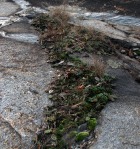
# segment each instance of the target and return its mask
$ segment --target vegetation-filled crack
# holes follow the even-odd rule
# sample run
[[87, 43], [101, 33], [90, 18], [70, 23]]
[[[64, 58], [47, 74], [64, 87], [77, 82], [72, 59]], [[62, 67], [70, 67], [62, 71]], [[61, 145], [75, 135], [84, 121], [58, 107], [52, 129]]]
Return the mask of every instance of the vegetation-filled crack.
[[[98, 122], [97, 121], [100, 112], [103, 108], [112, 98], [112, 87], [111, 83], [113, 79], [109, 76], [105, 74], [105, 67], [102, 61], [100, 60], [93, 61], [93, 64], [89, 65], [84, 63], [80, 58], [80, 54], [88, 52], [88, 53], [105, 54], [112, 54], [115, 47], [111, 42], [110, 39], [92, 30], [81, 27], [70, 25], [68, 22], [70, 18], [68, 14], [61, 10], [55, 10], [49, 15], [43, 15], [34, 20], [33, 24], [41, 33], [40, 42], [45, 50], [49, 57], [48, 62], [52, 64], [52, 66], [57, 68], [59, 71], [58, 77], [50, 84], [51, 87], [46, 91], [49, 95], [49, 99], [53, 101], [53, 105], [45, 108], [46, 122], [46, 127], [38, 133], [38, 137], [35, 141], [37, 148], [57, 149], [70, 148], [77, 144], [82, 145], [82, 148], [86, 148], [90, 139], [94, 137], [94, 130]], [[75, 56], [78, 52], [79, 57]]]

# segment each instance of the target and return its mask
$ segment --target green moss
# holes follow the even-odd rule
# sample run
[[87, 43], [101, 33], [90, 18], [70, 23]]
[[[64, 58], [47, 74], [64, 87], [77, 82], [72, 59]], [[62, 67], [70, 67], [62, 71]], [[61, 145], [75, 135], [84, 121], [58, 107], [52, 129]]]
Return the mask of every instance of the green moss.
[[93, 130], [94, 130], [97, 124], [97, 122], [96, 118], [92, 118], [88, 120], [88, 129], [92, 131]]
[[79, 142], [80, 141], [84, 140], [85, 138], [89, 136], [89, 132], [81, 132], [77, 134], [75, 140]]
[[101, 94], [97, 94], [96, 96], [99, 102], [103, 104], [106, 104], [107, 103], [109, 99], [109, 95], [106, 93], [99, 93]]
[[74, 137], [79, 133], [76, 131], [71, 131], [69, 135], [70, 138]]

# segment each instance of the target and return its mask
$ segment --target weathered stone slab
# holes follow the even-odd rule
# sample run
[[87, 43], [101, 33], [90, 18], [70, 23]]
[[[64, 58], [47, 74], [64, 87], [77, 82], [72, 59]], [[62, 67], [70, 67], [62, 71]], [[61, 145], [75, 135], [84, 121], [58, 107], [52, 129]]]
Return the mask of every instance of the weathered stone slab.
[[[18, 134], [21, 138], [21, 145], [25, 144], [25, 148], [26, 146], [28, 149], [28, 145], [31, 145], [31, 140], [35, 137], [35, 133], [39, 127], [43, 124], [44, 119], [43, 118], [43, 108], [52, 103], [48, 99], [47, 95], [45, 92], [47, 85], [51, 80], [54, 74], [50, 66], [47, 62], [46, 55], [41, 49], [39, 52], [39, 46], [25, 43], [18, 42], [1, 38], [0, 41], [0, 77], [1, 75], [0, 82], [0, 97], [1, 95], [0, 104], [0, 113], [2, 118], [8, 125], [2, 125], [2, 131], [0, 128], [2, 138], [0, 139], [10, 141], [7, 137], [11, 138], [14, 134], [17, 139], [19, 139]], [[6, 149], [2, 145], [0, 142], [0, 148]], [[10, 131], [9, 125], [14, 130]], [[13, 143], [17, 143], [14, 140], [13, 138]], [[13, 131], [18, 133], [13, 134]]]
[[1, 1], [3, 2], [0, 1], [0, 17], [7, 16], [8, 16], [14, 13], [18, 10], [19, 6], [14, 4], [10, 2], [5, 2]]
[[90, 149], [139, 149], [140, 147], [140, 97], [140, 85], [136, 83], [128, 72], [122, 69], [111, 69], [110, 72], [111, 75], [116, 76], [117, 81], [116, 84], [116, 88], [114, 93], [118, 96], [117, 100], [108, 104], [102, 112], [100, 118], [99, 123], [95, 131], [96, 133], [96, 139], [93, 143]]

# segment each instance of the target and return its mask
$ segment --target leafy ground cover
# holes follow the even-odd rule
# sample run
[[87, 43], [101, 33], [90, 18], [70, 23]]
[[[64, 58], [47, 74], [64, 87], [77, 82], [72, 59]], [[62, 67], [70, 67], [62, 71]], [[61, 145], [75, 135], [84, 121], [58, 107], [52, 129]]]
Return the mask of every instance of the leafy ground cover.
[[69, 19], [69, 15], [61, 10], [56, 10], [49, 15], [41, 15], [32, 23], [41, 34], [40, 38], [40, 42], [49, 58], [48, 62], [50, 63], [59, 70], [59, 74], [57, 78], [50, 84], [50, 88], [46, 91], [49, 95], [50, 100], [53, 101], [53, 105], [45, 109], [46, 120], [46, 124], [45, 129], [41, 130], [38, 134], [37, 138], [35, 141], [37, 148], [56, 149], [68, 149], [74, 147], [78, 144], [82, 148], [86, 148], [90, 139], [94, 137], [94, 130], [98, 122], [97, 119], [100, 112], [109, 101], [112, 100], [112, 87], [111, 83], [113, 79], [109, 76], [105, 74], [105, 66], [101, 60], [94, 60], [93, 64], [89, 65], [84, 63], [80, 58], [80, 54], [86, 53], [107, 54], [112, 54], [114, 50], [115, 46], [111, 43], [110, 39], [92, 30], [81, 27], [75, 26], [68, 24]]

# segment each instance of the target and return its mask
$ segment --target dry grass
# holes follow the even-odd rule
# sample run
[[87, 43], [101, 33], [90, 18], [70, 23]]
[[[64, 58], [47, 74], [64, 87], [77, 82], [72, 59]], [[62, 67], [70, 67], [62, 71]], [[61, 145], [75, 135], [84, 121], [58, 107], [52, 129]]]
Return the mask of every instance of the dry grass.
[[50, 14], [52, 17], [60, 22], [62, 27], [66, 26], [67, 24], [68, 26], [68, 21], [70, 20], [70, 16], [68, 12], [66, 12], [65, 8], [66, 10], [65, 5], [61, 7], [57, 7], [50, 11]]
[[98, 57], [94, 57], [93, 62], [93, 67], [92, 65], [93, 69], [98, 77], [103, 77], [104, 76], [106, 67], [103, 61], [104, 60], [99, 59]]
[[69, 14], [65, 11], [65, 7], [62, 8], [62, 9], [59, 7], [57, 7], [51, 10], [50, 11], [49, 15], [47, 16], [46, 17], [45, 22], [44, 20], [44, 24], [47, 24], [45, 31], [44, 29], [41, 36], [40, 35], [40, 40], [41, 44], [49, 42], [56, 42], [61, 40], [67, 31], [69, 27], [70, 26], [68, 22], [70, 19], [70, 18]]
[[86, 58], [82, 58], [82, 61], [87, 64], [88, 67], [91, 67], [92, 71], [94, 71], [96, 76], [99, 76], [97, 77], [102, 78], [105, 74], [106, 66], [103, 60], [101, 59], [103, 58], [98, 57], [100, 56], [94, 55], [93, 56]]

